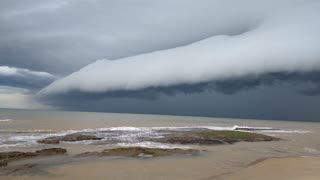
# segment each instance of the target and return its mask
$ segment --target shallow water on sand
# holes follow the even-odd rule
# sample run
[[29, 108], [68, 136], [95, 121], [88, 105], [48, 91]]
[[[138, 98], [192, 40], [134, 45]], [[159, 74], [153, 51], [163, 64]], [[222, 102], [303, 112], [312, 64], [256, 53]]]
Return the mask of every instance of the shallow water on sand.
[[[195, 148], [206, 151], [197, 156], [190, 157], [186, 156], [170, 157], [150, 159], [106, 158], [90, 158], [74, 160], [66, 158], [57, 158], [51, 167], [49, 161], [29, 160], [49, 165], [50, 175], [40, 175], [32, 176], [32, 179], [56, 178], [69, 179], [73, 178], [82, 179], [94, 178], [119, 179], [202, 179], [241, 168], [254, 161], [263, 158], [272, 157], [305, 156], [320, 157], [320, 123], [308, 122], [300, 122], [253, 120], [194, 117], [132, 114], [100, 113], [76, 112], [48, 111], [18, 110], [0, 110], [0, 152], [9, 151], [30, 151], [52, 147], [62, 147], [67, 149], [70, 155], [88, 151], [102, 150], [108, 148], [123, 146], [136, 146], [166, 148]], [[144, 141], [144, 137], [161, 137], [161, 133], [172, 130], [177, 131], [193, 131], [201, 129], [226, 130], [233, 130], [240, 127], [251, 128], [252, 131], [282, 138], [282, 141], [252, 143], [248, 142], [237, 143], [232, 145], [210, 146], [178, 145], [174, 145]], [[51, 136], [70, 134], [76, 132], [98, 136], [104, 139], [97, 141], [65, 142], [55, 145], [38, 144], [37, 140]], [[21, 176], [12, 176], [13, 179]]]

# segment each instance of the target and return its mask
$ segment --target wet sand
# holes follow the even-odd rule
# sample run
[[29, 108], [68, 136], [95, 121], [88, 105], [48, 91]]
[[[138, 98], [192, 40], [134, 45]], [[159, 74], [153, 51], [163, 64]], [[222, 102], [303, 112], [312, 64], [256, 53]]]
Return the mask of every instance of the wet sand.
[[[201, 180], [269, 180], [318, 180], [320, 177], [320, 158], [302, 158], [297, 157], [293, 158], [271, 158], [260, 161], [246, 167], [234, 171], [222, 170], [216, 171], [212, 169], [211, 174], [208, 178], [207, 174], [211, 168], [202, 169], [198, 167], [197, 163], [193, 164], [187, 162], [191, 159], [173, 158], [167, 158], [152, 160], [139, 160], [139, 161], [127, 159], [120, 160], [118, 159], [112, 159], [107, 162], [107, 161], [83, 163], [74, 163], [52, 167], [49, 169], [49, 174], [41, 175], [18, 175], [2, 177], [8, 180], [62, 180], [76, 179], [80, 180], [93, 179], [102, 179], [121, 180], [134, 179], [147, 180], [151, 179], [164, 180], [170, 179]], [[173, 162], [181, 162], [178, 164]]]
[[216, 178], [211, 179], [235, 180], [258, 180], [256, 179], [263, 180], [316, 180], [320, 179], [320, 158], [269, 158], [249, 166], [248, 167], [234, 173], [224, 175]]
[[166, 158], [152, 159], [142, 159], [140, 160], [127, 158], [121, 159], [113, 159], [101, 161], [78, 162], [55, 166], [48, 168], [45, 174], [38, 173], [30, 175], [21, 174], [21, 175], [0, 176], [0, 179], [3, 178], [7, 180], [69, 180], [75, 179], [80, 180], [96, 179], [125, 180], [133, 179], [140, 180], [193, 180], [202, 179], [212, 173], [215, 174], [219, 174], [227, 172], [227, 170], [221, 170], [215, 169], [209, 166], [205, 167], [198, 164], [197, 162], [193, 163], [193, 158], [171, 157]]

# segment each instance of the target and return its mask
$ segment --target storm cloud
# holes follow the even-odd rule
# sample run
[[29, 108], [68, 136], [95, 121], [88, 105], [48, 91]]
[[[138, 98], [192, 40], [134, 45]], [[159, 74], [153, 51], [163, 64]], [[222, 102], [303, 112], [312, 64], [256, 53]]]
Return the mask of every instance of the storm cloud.
[[[21, 101], [24, 106], [31, 101], [67, 110], [175, 114], [253, 118], [288, 119], [317, 119], [320, 115], [318, 111], [320, 88], [320, 22], [320, 2], [316, 0], [202, 0], [196, 2], [192, 0], [166, 0], [160, 1], [138, 0], [27, 0], [2, 0], [0, 6], [0, 90], [5, 98], [28, 93], [28, 100]], [[25, 99], [23, 97], [8, 99]]]
[[107, 60], [99, 60], [66, 77], [56, 81], [41, 91], [40, 95], [60, 94], [77, 91], [88, 93], [100, 93], [118, 91], [132, 91], [144, 89], [153, 88], [177, 86], [186, 84], [188, 85], [248, 77], [258, 77], [262, 75], [273, 73], [302, 73], [320, 71], [320, 36], [318, 36], [320, 29], [319, 16], [320, 2], [309, 2], [297, 7], [287, 9], [269, 16], [264, 19], [253, 29], [239, 35], [227, 36], [225, 35], [215, 36], [196, 42], [186, 46], [119, 59], [115, 61]]
[[100, 59], [118, 59], [135, 55], [182, 46], [217, 35], [238, 35], [256, 28], [262, 21], [271, 15], [311, 2], [313, 0], [265, 0], [261, 1], [251, 0], [202, 0], [196, 3], [192, 0], [164, 0], [160, 1], [138, 0], [32, 0], [1, 0], [0, 5], [0, 65], [31, 69], [38, 71], [43, 71], [64, 76]]
[[32, 90], [37, 90], [49, 84], [55, 80], [56, 80], [56, 77], [46, 72], [34, 71], [27, 69], [19, 68], [4, 66], [0, 66], [0, 85], [10, 86], [13, 87], [24, 88]]

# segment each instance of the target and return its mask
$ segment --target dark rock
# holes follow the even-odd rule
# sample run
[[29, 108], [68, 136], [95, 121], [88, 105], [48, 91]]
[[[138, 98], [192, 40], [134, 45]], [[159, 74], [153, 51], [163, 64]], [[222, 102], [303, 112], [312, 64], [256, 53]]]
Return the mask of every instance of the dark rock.
[[46, 144], [59, 144], [60, 142], [60, 138], [58, 137], [50, 137], [40, 140], [36, 141], [39, 143]]
[[1, 160], [0, 163], [0, 167], [3, 166], [7, 166], [8, 164], [9, 163], [5, 160]]
[[1, 152], [0, 155], [0, 163], [2, 166], [6, 166], [8, 163], [9, 162], [17, 160], [19, 160], [33, 157], [44, 156], [59, 155], [64, 154], [67, 152], [66, 149], [58, 148], [51, 148], [47, 149], [43, 149], [35, 152], [21, 152], [17, 151], [5, 152]]
[[38, 172], [39, 172], [38, 165], [34, 164], [24, 164], [22, 165], [17, 165], [5, 167], [2, 167], [0, 170], [0, 175], [5, 175], [22, 174], [24, 175], [29, 174], [34, 174]]
[[99, 140], [103, 139], [92, 135], [88, 135], [76, 134], [69, 134], [71, 135], [67, 135], [61, 138], [61, 141], [76, 141], [91, 140]]
[[8, 161], [17, 160], [30, 157], [37, 156], [37, 154], [32, 152], [24, 152], [12, 151], [10, 152], [4, 152], [0, 153], [0, 160]]
[[50, 148], [48, 149], [44, 149], [36, 151], [37, 156], [44, 156], [57, 155], [66, 154], [67, 150], [62, 148]]
[[50, 137], [40, 140], [36, 141], [39, 143], [48, 144], [57, 144], [61, 142], [59, 141], [70, 141], [68, 142], [76, 141], [93, 140], [99, 140], [103, 139], [92, 135], [85, 135], [77, 133], [73, 134], [71, 134], [64, 136], [58, 136]]
[[138, 147], [126, 147], [124, 148], [106, 149], [101, 152], [88, 152], [77, 155], [75, 156], [77, 157], [92, 156], [120, 156], [125, 157], [140, 158], [165, 156], [180, 155], [195, 155], [199, 153], [199, 150], [193, 149], [181, 149], [177, 148], [173, 149], [150, 148]]
[[155, 141], [166, 143], [181, 144], [187, 144], [208, 145], [215, 145], [232, 144], [238, 142], [244, 141], [249, 142], [270, 141], [279, 140], [279, 138], [277, 138], [265, 135], [253, 133], [237, 131], [213, 131], [209, 130], [211, 131], [189, 132], [182, 132], [175, 134], [168, 134], [163, 137], [165, 138], [161, 138]]
[[212, 139], [199, 137], [195, 136], [169, 136], [167, 137], [160, 140], [160, 141], [164, 143], [181, 144], [189, 144], [206, 145], [219, 145], [226, 144], [226, 142], [216, 139]]
[[75, 155], [75, 157], [80, 157], [95, 156], [100, 156], [101, 154], [101, 152], [93, 151], [95, 152], [87, 152]]

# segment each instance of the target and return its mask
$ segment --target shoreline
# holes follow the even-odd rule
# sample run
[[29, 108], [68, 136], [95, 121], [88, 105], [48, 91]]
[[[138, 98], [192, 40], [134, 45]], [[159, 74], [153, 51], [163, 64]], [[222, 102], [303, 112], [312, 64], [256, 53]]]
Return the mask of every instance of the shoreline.
[[[296, 157], [293, 156], [289, 157], [277, 157], [263, 158], [256, 160], [241, 168], [230, 171], [218, 172], [210, 177], [196, 178], [188, 178], [184, 175], [181, 179], [186, 178], [192, 180], [257, 180], [255, 179], [264, 180], [271, 180], [269, 179], [280, 180], [317, 180], [320, 176], [320, 157]], [[28, 180], [48, 180], [55, 179], [59, 180], [72, 179], [86, 179], [93, 174], [96, 177], [108, 177], [108, 179], [127, 179], [122, 176], [112, 175], [110, 177], [110, 172], [105, 170], [105, 168], [110, 169], [116, 174], [123, 172], [123, 169], [119, 169], [123, 164], [121, 161], [129, 162], [132, 166], [136, 163], [130, 159], [126, 160], [122, 159], [123, 160], [115, 160], [111, 163], [101, 161], [77, 162], [52, 166], [47, 173], [41, 175], [41, 170], [39, 175], [34, 174], [32, 175], [18, 175], [0, 176], [10, 180], [17, 180], [21, 179]], [[145, 176], [141, 174], [137, 174], [134, 169], [132, 173], [130, 170], [131, 178], [139, 178], [148, 179], [151, 175]], [[138, 169], [153, 162], [149, 160], [142, 160], [138, 165]], [[174, 160], [170, 158], [166, 158], [162, 160]], [[162, 165], [158, 165], [152, 168], [157, 168]], [[163, 161], [159, 159], [155, 161]], [[116, 168], [113, 168], [115, 164]]]
[[[81, 172], [88, 171], [99, 179], [107, 176], [110, 179], [119, 179], [118, 176], [128, 171], [135, 169], [132, 173], [131, 177], [138, 176], [134, 179], [149, 179], [155, 177], [162, 179], [164, 173], [172, 174], [164, 179], [188, 179], [192, 180], [200, 178], [214, 172], [211, 166], [202, 167], [201, 171], [196, 172], [192, 172], [198, 165], [193, 162], [197, 162], [200, 166], [204, 162], [211, 164], [212, 159], [208, 161], [203, 159], [202, 152], [209, 152], [200, 149], [203, 147], [209, 147], [215, 149], [219, 147], [223, 148], [227, 145], [234, 145], [240, 143], [254, 144], [254, 142], [268, 143], [273, 142], [280, 142], [280, 138], [249, 132], [238, 131], [236, 130], [230, 131], [202, 130], [184, 131], [161, 130], [162, 134], [161, 138], [143, 137], [144, 141], [154, 141], [158, 143], [166, 143], [173, 144], [198, 146], [194, 149], [168, 148], [125, 147], [109, 148], [99, 151], [86, 151], [79, 154], [68, 156], [68, 149], [60, 148], [51, 148], [39, 150], [32, 152], [22, 152], [12, 151], [0, 153], [0, 161], [4, 167], [0, 169], [0, 175], [2, 169], [4, 177], [9, 178], [22, 178], [26, 179], [38, 177], [38, 172], [42, 170], [41, 165], [36, 162], [11, 166], [11, 162], [28, 159], [32, 162], [32, 157], [43, 157], [50, 156], [65, 155], [76, 162], [78, 158], [90, 157], [92, 158], [113, 157], [121, 157], [122, 160], [110, 162], [91, 162], [72, 164], [63, 164], [59, 165], [53, 169], [50, 168], [48, 172], [50, 174], [62, 175], [67, 179], [80, 179], [84, 177], [88, 178], [87, 174], [77, 173], [77, 175], [69, 172]], [[83, 141], [87, 140], [100, 141], [104, 139], [93, 135], [75, 133], [62, 136], [51, 136], [37, 141], [39, 145], [56, 146], [61, 143]], [[216, 174], [228, 172], [222, 168], [216, 170]], [[140, 172], [147, 166], [154, 166], [145, 172]], [[185, 170], [186, 163], [189, 167], [186, 173]], [[103, 169], [108, 166], [109, 173]], [[211, 153], [211, 158], [214, 158], [214, 152]], [[128, 179], [126, 175], [120, 179]], [[40, 178], [45, 179], [50, 177], [45, 176]], [[178, 158], [171, 158], [168, 156], [175, 156]], [[147, 160], [152, 158], [156, 158], [156, 160]], [[113, 166], [118, 163], [118, 168]], [[181, 166], [178, 170], [176, 166]]]
[[320, 157], [305, 157], [297, 156], [299, 157], [292, 156], [287, 157], [276, 157], [262, 158], [255, 161], [238, 170], [225, 173], [219, 175], [215, 175], [201, 180], [214, 180], [218, 179], [225, 180], [254, 180], [258, 179], [262, 180], [279, 179], [284, 180], [288, 179], [293, 180], [315, 180], [320, 178]]

